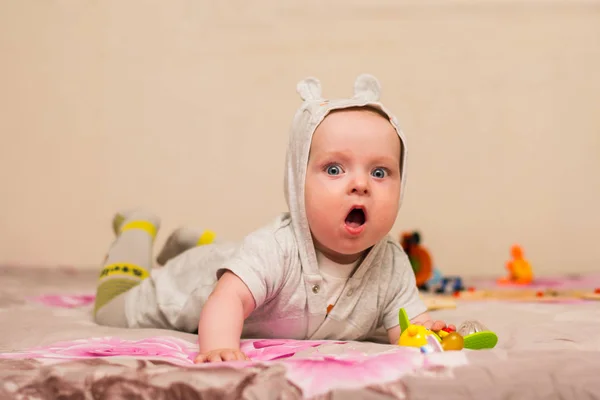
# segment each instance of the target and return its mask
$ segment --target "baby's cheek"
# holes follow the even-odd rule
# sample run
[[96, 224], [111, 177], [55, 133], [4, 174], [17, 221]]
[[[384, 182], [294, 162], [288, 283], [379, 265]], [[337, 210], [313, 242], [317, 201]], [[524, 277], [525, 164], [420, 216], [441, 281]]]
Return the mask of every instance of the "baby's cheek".
[[379, 217], [380, 215], [379, 221], [383, 229], [391, 229], [396, 219], [399, 209], [398, 204], [393, 201], [386, 201], [382, 206], [379, 211]]
[[306, 210], [308, 222], [310, 226], [311, 230], [318, 232], [321, 231], [323, 226], [326, 225], [326, 221], [328, 217], [328, 206], [322, 203], [321, 202], [321, 206], [315, 205], [307, 205]]

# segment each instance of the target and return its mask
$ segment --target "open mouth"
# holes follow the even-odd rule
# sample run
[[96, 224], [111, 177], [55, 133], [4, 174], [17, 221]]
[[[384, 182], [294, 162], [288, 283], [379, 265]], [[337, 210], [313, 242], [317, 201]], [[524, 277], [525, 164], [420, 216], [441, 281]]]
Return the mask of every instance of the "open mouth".
[[345, 220], [345, 223], [352, 228], [356, 228], [360, 227], [365, 224], [366, 220], [366, 215], [363, 208], [355, 207], [350, 210]]

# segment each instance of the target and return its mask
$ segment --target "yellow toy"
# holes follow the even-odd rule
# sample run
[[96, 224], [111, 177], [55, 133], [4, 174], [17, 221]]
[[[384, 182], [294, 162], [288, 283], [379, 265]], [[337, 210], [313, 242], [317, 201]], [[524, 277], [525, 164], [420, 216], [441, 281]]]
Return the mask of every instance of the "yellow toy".
[[428, 343], [427, 340], [427, 335], [434, 335], [434, 333], [422, 326], [414, 325], [410, 325], [406, 330], [401, 333], [398, 343], [400, 346], [404, 346], [419, 347], [424, 346]]
[[524, 257], [522, 248], [518, 245], [512, 245], [511, 250], [512, 260], [507, 263], [506, 267], [509, 272], [508, 277], [499, 279], [498, 283], [507, 284], [514, 284], [527, 285], [531, 283], [533, 279], [533, 275], [532, 268], [528, 261]]
[[423, 326], [411, 324], [404, 309], [402, 307], [399, 311], [399, 320], [401, 332], [397, 345], [421, 348], [423, 352], [431, 352], [426, 348], [430, 347], [439, 348], [439, 351], [446, 351], [468, 349], [474, 350], [489, 349], [495, 347], [498, 341], [498, 337], [494, 332], [490, 331], [480, 323], [476, 321], [468, 321], [463, 323], [457, 332], [449, 327], [439, 331], [433, 331], [428, 329]]
[[455, 332], [451, 332], [446, 334], [442, 340], [441, 345], [444, 351], [458, 350], [462, 350], [465, 346], [464, 345], [464, 338], [459, 333]]
[[433, 335], [439, 342], [440, 340], [438, 335], [423, 326], [411, 324], [405, 311], [402, 307], [399, 312], [399, 317], [401, 332], [398, 342], [398, 345], [402, 346], [419, 347], [427, 345], [427, 335]]

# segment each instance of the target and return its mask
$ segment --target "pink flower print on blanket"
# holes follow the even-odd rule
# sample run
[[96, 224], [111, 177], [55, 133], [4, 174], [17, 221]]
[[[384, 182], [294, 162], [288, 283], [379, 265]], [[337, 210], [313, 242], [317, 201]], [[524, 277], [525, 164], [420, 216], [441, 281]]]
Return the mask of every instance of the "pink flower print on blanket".
[[299, 352], [326, 344], [336, 343], [341, 344], [346, 342], [334, 342], [318, 340], [314, 341], [304, 340], [278, 339], [267, 339], [263, 340], [243, 340], [239, 349], [246, 354], [252, 361], [270, 361], [288, 358]]
[[426, 357], [413, 349], [399, 347], [389, 352], [372, 355], [355, 355], [345, 358], [324, 357], [323, 359], [294, 359], [286, 360], [287, 372], [287, 378], [302, 389], [304, 396], [310, 398], [324, 394], [333, 389], [352, 389], [394, 381], [409, 373], [426, 366]]
[[34, 297], [28, 298], [32, 301], [43, 304], [47, 306], [61, 308], [74, 308], [86, 306], [94, 303], [95, 299], [95, 295], [76, 294], [54, 295], [50, 294], [48, 295], [42, 295]]
[[132, 341], [113, 337], [101, 337], [97, 338], [83, 339], [60, 342], [51, 345], [33, 348], [22, 352], [0, 354], [0, 358], [14, 358], [67, 360], [103, 357], [131, 357], [159, 359], [180, 364], [193, 364], [193, 360], [197, 352], [197, 345], [184, 340], [172, 337], [155, 337]]

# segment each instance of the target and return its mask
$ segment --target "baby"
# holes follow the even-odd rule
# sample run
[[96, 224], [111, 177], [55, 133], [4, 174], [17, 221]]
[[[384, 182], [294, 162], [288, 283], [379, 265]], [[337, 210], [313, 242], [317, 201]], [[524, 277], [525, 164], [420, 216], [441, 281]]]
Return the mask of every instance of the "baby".
[[171, 236], [166, 246], [179, 249], [162, 259], [165, 267], [152, 269], [152, 245], [160, 224], [157, 217], [142, 211], [121, 213], [114, 220], [116, 238], [108, 252], [98, 285], [94, 315], [98, 324], [136, 328], [164, 328], [198, 333], [199, 353], [195, 362], [216, 362], [248, 359], [240, 350], [240, 338], [269, 338], [385, 341], [396, 345], [400, 334], [398, 311], [404, 307], [412, 323], [438, 330], [447, 326], [444, 322], [432, 320], [419, 296], [412, 267], [398, 242], [389, 235], [398, 213], [405, 181], [406, 144], [395, 117], [379, 102], [380, 88], [378, 81], [370, 75], [360, 75], [355, 82], [353, 98], [330, 100], [322, 98], [319, 80], [308, 78], [299, 83], [297, 89], [304, 101], [293, 120], [286, 160], [284, 189], [289, 210], [264, 227], [250, 234], [240, 243], [213, 243], [209, 233]]

